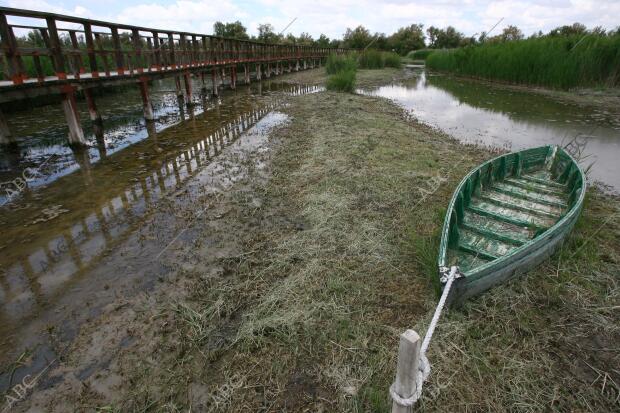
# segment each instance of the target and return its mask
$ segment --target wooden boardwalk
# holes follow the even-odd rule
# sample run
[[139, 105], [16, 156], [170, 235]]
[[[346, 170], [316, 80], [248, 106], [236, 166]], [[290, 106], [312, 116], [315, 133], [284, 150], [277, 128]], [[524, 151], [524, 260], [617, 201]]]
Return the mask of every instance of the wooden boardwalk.
[[[207, 89], [205, 75], [211, 76], [211, 92], [217, 94], [226, 77], [231, 88], [236, 88], [238, 72], [242, 73], [244, 83], [287, 72], [319, 66], [330, 53], [345, 53], [346, 49], [265, 43], [193, 33], [155, 29], [34, 11], [0, 7], [0, 58], [4, 71], [0, 86], [0, 103], [52, 94], [60, 94], [69, 129], [69, 142], [76, 145], [85, 143], [75, 105], [75, 92], [81, 90], [87, 100], [92, 121], [100, 121], [92, 91], [96, 88], [125, 83], [137, 83], [143, 99], [145, 119], [152, 120], [153, 116], [148, 90], [149, 80], [174, 76], [176, 80], [177, 94], [182, 97], [181, 77], [184, 81], [185, 99], [190, 103], [192, 77], [201, 79], [203, 89]], [[9, 144], [14, 141], [5, 118], [0, 111], [0, 144]], [[21, 44], [15, 31], [19, 34], [30, 33], [32, 41], [27, 45]], [[25, 20], [33, 24], [9, 24], [10, 19]]]

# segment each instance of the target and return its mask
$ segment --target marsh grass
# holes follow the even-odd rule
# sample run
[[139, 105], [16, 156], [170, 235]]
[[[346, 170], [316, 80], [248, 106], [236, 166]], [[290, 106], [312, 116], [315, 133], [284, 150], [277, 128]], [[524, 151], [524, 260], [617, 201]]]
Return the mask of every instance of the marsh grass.
[[426, 64], [428, 68], [464, 75], [500, 80], [520, 84], [537, 85], [561, 89], [568, 89], [576, 87], [614, 87], [620, 85], [620, 35], [608, 36], [589, 35], [585, 36], [543, 37], [500, 43], [493, 43], [456, 49], [436, 51], [427, 57]]
[[[210, 411], [296, 411], [385, 412], [391, 408], [387, 390], [394, 378], [399, 334], [409, 327], [424, 333], [437, 303], [431, 280], [435, 273], [436, 247], [446, 205], [463, 174], [453, 174], [419, 205], [419, 191], [438, 170], [461, 162], [464, 172], [492, 155], [487, 151], [463, 145], [407, 118], [401, 110], [381, 98], [325, 92], [292, 98], [284, 110], [293, 121], [274, 132], [272, 139], [283, 143], [273, 157], [271, 180], [259, 189], [264, 205], [226, 218], [233, 224], [248, 216], [260, 223], [252, 232], [240, 233], [247, 253], [238, 259], [226, 259], [226, 276], [195, 279], [189, 304], [175, 305], [166, 322], [157, 318], [157, 325], [171, 326], [161, 338], [162, 358], [136, 369], [128, 397], [136, 410], [187, 410], [193, 383], [202, 383], [210, 396]], [[618, 273], [620, 269], [619, 220], [605, 222], [620, 211], [618, 201], [592, 190], [579, 223], [561, 251], [530, 274], [502, 285], [466, 303], [463, 308], [445, 310], [428, 353], [433, 370], [417, 409], [423, 412], [470, 411], [614, 411], [620, 397], [616, 343], [620, 338]]]
[[325, 67], [326, 69], [326, 73], [330, 75], [336, 74], [343, 71], [355, 71], [358, 67], [355, 55], [353, 54], [342, 55], [330, 54], [327, 59]]
[[326, 83], [326, 87], [328, 90], [344, 92], [352, 93], [355, 91], [356, 71], [354, 70], [343, 70], [334, 74], [329, 77]]

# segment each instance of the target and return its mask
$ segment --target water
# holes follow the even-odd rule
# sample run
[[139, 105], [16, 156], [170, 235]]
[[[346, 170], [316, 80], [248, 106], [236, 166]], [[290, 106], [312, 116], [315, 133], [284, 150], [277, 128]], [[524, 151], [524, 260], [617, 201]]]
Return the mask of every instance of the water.
[[413, 68], [413, 78], [404, 82], [380, 87], [374, 90], [360, 92], [392, 99], [411, 112], [416, 118], [449, 134], [464, 142], [481, 144], [515, 150], [549, 144], [564, 145], [575, 138], [586, 143], [581, 163], [585, 167], [594, 162], [588, 177], [610, 186], [616, 190], [620, 190], [620, 169], [618, 161], [620, 157], [620, 118], [610, 110], [600, 109], [588, 109], [575, 105], [563, 103], [548, 97], [533, 93], [514, 91], [486, 84], [440, 75], [430, 75], [421, 68]]
[[[20, 175], [27, 166], [40, 172], [25, 188], [0, 207], [0, 319], [0, 392], [19, 381], [27, 374], [36, 374], [61, 353], [64, 345], [71, 342], [81, 324], [100, 314], [104, 307], [119, 298], [147, 290], [169, 271], [166, 258], [157, 259], [188, 218], [175, 215], [202, 196], [226, 189], [233, 179], [239, 179], [242, 169], [219, 162], [224, 151], [234, 151], [237, 160], [243, 163], [244, 152], [260, 150], [271, 127], [286, 121], [286, 116], [277, 111], [284, 96], [317, 92], [320, 87], [295, 85], [280, 81], [251, 84], [225, 93], [218, 99], [206, 99], [196, 91], [194, 108], [179, 106], [171, 84], [163, 82], [153, 86], [157, 121], [147, 124], [142, 119], [141, 101], [137, 89], [99, 98], [106, 130], [101, 141], [92, 130], [88, 136], [92, 146], [83, 150], [72, 149], [65, 145], [66, 128], [57, 108], [51, 106], [17, 114], [11, 123], [17, 136], [25, 137], [17, 154], [1, 153], [4, 164], [1, 180], [6, 181]], [[12, 365], [23, 353], [28, 361], [11, 375]], [[89, 121], [83, 121], [85, 128], [90, 128]], [[82, 119], [88, 119], [83, 108]]]

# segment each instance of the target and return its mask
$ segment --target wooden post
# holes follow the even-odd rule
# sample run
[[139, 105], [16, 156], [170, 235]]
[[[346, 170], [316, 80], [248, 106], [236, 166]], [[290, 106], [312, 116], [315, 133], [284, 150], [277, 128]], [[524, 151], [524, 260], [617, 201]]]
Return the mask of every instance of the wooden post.
[[102, 120], [101, 116], [98, 111], [91, 88], [85, 88], [83, 90], [87, 103], [90, 118], [93, 123], [101, 124]]
[[150, 121], [154, 120], [154, 116], [153, 109], [148, 91], [148, 83], [146, 78], [142, 78], [139, 82], [140, 91], [143, 103], [143, 109], [145, 120]]
[[179, 76], [175, 76], [175, 85], [177, 98], [179, 98], [179, 99], [183, 97], [183, 93], [181, 87], [181, 83], [180, 78]]
[[95, 49], [93, 38], [92, 27], [90, 23], [83, 23], [84, 31], [84, 36], [86, 44], [89, 66], [91, 73], [92, 78], [95, 79], [99, 77], [99, 73], [96, 60]]
[[12, 135], [5, 117], [4, 116], [1, 110], [0, 111], [0, 145], [10, 145], [15, 143], [15, 141]]
[[189, 72], [185, 72], [184, 74], [185, 96], [185, 102], [188, 106], [192, 105], [192, 82], [191, 77]]
[[66, 80], [66, 75], [64, 67], [64, 60], [63, 56], [55, 19], [51, 17], [46, 18], [49, 37], [51, 55], [53, 62], [56, 75], [60, 80]]
[[[403, 398], [410, 398], [416, 391], [416, 383], [419, 367], [421, 339], [419, 335], [414, 330], [408, 329], [400, 337], [396, 377], [394, 385], [394, 389], [397, 394]], [[392, 413], [412, 413], [412, 407], [401, 406], [393, 400], [392, 409]]]
[[6, 65], [8, 77], [12, 80], [14, 84], [23, 84], [23, 75], [21, 72], [19, 62], [20, 58], [17, 52], [17, 47], [12, 30], [8, 23], [4, 13], [0, 13], [0, 29], [1, 45], [4, 50], [4, 53], [6, 57]]
[[68, 138], [70, 145], [86, 145], [86, 142], [80, 120], [76, 102], [74, 88], [70, 86], [64, 86], [62, 92], [62, 106], [69, 129], [69, 134]]
[[114, 51], [117, 73], [120, 76], [124, 75], [124, 60], [123, 53], [121, 45], [120, 38], [117, 27], [114, 26], [110, 27]]
[[212, 92], [213, 96], [218, 96], [219, 93], [218, 90], [217, 78], [216, 69], [215, 67], [212, 67], [211, 71], [212, 81]]

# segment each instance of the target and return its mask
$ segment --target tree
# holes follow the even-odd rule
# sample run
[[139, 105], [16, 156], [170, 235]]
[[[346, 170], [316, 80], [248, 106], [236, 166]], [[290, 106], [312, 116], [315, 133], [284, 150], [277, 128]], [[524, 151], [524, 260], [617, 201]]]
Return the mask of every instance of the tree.
[[297, 39], [297, 44], [302, 45], [308, 46], [312, 46], [314, 43], [314, 41], [311, 35], [303, 31]]
[[343, 38], [344, 47], [351, 48], [355, 48], [362, 49], [366, 47], [373, 39], [368, 29], [367, 29], [361, 25], [354, 29], [347, 28]]
[[571, 25], [565, 25], [554, 29], [549, 32], [549, 35], [554, 36], [562, 36], [579, 35], [583, 35], [588, 32], [586, 26], [580, 23], [575, 22]]
[[424, 48], [425, 46], [424, 40], [425, 38], [422, 24], [413, 24], [409, 26], [401, 28], [388, 38], [388, 47], [395, 50], [398, 54], [404, 55], [410, 51]]
[[217, 21], [214, 25], [214, 35], [218, 36], [239, 39], [249, 39], [246, 28], [240, 21], [236, 21], [232, 23], [224, 23]]
[[259, 33], [257, 39], [260, 41], [267, 43], [279, 43], [282, 37], [274, 32], [274, 28], [271, 24], [267, 23], [268, 24], [259, 24], [258, 29]]
[[503, 29], [502, 33], [500, 36], [503, 42], [504, 41], [511, 41], [520, 40], [524, 38], [524, 36], [522, 32], [518, 27], [511, 25], [509, 25]]
[[432, 48], [436, 48], [437, 46], [437, 40], [439, 36], [440, 29], [437, 28], [433, 26], [430, 26], [427, 30], [427, 32], [429, 40], [429, 47]]
[[427, 29], [427, 33], [429, 37], [430, 42], [429, 47], [434, 48], [455, 48], [467, 42], [462, 33], [458, 32], [453, 26], [449, 26], [445, 29], [439, 29], [432, 26]]
[[315, 41], [315, 45], [319, 47], [329, 47], [330, 45], [330, 40], [326, 35], [322, 34], [321, 34], [317, 40]]

